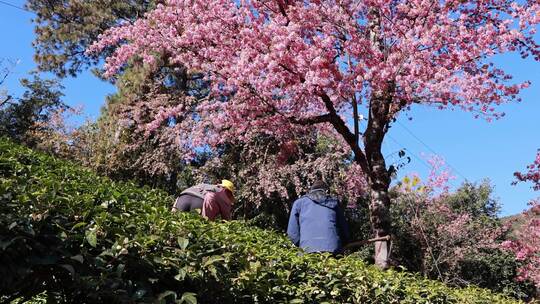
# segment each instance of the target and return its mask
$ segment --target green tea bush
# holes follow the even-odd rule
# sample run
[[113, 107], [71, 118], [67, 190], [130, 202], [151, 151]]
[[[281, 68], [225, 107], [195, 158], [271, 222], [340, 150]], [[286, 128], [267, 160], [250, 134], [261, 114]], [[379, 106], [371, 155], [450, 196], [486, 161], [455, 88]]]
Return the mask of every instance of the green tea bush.
[[173, 214], [168, 210], [173, 199], [162, 192], [100, 177], [84, 168], [37, 153], [6, 140], [0, 140], [0, 301], [21, 303], [36, 297], [51, 303], [339, 303], [514, 303], [515, 301], [479, 288], [452, 289], [439, 282], [429, 280], [401, 271], [381, 271], [352, 256], [337, 259], [327, 254], [304, 254], [292, 245], [284, 235], [233, 221], [227, 223], [209, 222], [194, 214], [187, 213]]

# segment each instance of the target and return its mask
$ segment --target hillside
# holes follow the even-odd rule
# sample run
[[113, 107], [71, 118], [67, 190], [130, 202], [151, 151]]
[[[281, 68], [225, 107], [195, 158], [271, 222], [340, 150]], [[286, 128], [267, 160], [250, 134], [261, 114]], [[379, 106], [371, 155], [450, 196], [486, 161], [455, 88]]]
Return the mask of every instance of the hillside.
[[0, 140], [0, 272], [0, 302], [8, 302], [13, 299], [29, 299], [39, 294], [73, 303], [435, 303], [516, 303], [512, 300], [477, 288], [456, 289], [406, 273], [392, 270], [384, 272], [365, 264], [357, 258], [347, 257], [338, 260], [327, 255], [304, 255], [283, 235], [253, 227], [238, 221], [226, 223], [210, 223], [194, 214], [173, 214], [168, 210], [172, 199], [162, 192], [148, 188], [138, 188], [134, 184], [114, 182], [76, 165], [35, 152], [6, 140]]

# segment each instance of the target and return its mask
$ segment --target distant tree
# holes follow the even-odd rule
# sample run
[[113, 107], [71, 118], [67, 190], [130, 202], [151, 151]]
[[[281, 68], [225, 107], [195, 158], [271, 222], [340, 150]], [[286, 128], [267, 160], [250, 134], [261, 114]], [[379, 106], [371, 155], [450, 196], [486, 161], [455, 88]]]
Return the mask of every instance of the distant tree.
[[24, 143], [30, 146], [36, 146], [36, 139], [30, 133], [42, 127], [44, 122], [49, 121], [57, 110], [69, 108], [62, 100], [63, 95], [62, 91], [63, 87], [57, 79], [42, 79], [35, 73], [32, 79], [23, 79], [19, 82], [26, 89], [20, 98], [12, 98], [0, 106], [0, 134], [10, 137], [18, 142]]
[[482, 217], [492, 219], [498, 218], [500, 207], [500, 202], [493, 197], [494, 193], [493, 187], [488, 179], [478, 183], [465, 182], [450, 195], [445, 198], [446, 202], [452, 210], [462, 213], [466, 213], [476, 218], [480, 218]]

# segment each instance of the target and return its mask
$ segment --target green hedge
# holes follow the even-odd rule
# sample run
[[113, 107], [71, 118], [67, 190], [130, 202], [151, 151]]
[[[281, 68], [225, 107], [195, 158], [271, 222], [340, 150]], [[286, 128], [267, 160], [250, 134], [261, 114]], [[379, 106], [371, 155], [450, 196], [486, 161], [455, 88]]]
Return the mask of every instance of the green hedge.
[[119, 183], [100, 177], [86, 169], [24, 148], [4, 139], [0, 143], [0, 301], [15, 299], [19, 302], [36, 297], [54, 302], [83, 303], [344, 303], [516, 303], [512, 300], [478, 288], [452, 289], [438, 282], [428, 280], [400, 271], [381, 271], [352, 256], [337, 260], [327, 255], [304, 255], [290, 243], [284, 235], [250, 226], [242, 222], [210, 223], [194, 214], [172, 214], [169, 209], [172, 198], [159, 191], [148, 188], [139, 188], [130, 183]]

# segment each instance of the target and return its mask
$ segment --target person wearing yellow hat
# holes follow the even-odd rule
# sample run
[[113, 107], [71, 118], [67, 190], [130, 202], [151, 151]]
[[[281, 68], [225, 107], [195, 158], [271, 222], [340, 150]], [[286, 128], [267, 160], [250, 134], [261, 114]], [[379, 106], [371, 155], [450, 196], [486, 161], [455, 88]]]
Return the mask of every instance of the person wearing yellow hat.
[[222, 180], [221, 186], [225, 188], [230, 191], [231, 194], [234, 195], [235, 187], [234, 189], [234, 184], [229, 180], [223, 179], [225, 180]]
[[197, 210], [205, 217], [211, 220], [215, 219], [219, 216], [225, 220], [231, 220], [231, 210], [235, 200], [234, 195], [235, 188], [233, 183], [229, 180], [224, 179], [219, 185], [204, 184], [204, 183], [196, 185], [184, 190], [176, 200], [171, 211], [175, 212], [179, 210], [186, 212]]
[[231, 181], [227, 180], [222, 180], [222, 183], [218, 186], [220, 189], [214, 192], [209, 192], [205, 195], [203, 204], [202, 209], [202, 216], [211, 220], [214, 220], [217, 216], [221, 216], [222, 219], [227, 220], [231, 220], [231, 214], [232, 206], [235, 200], [234, 195], [234, 185]]

